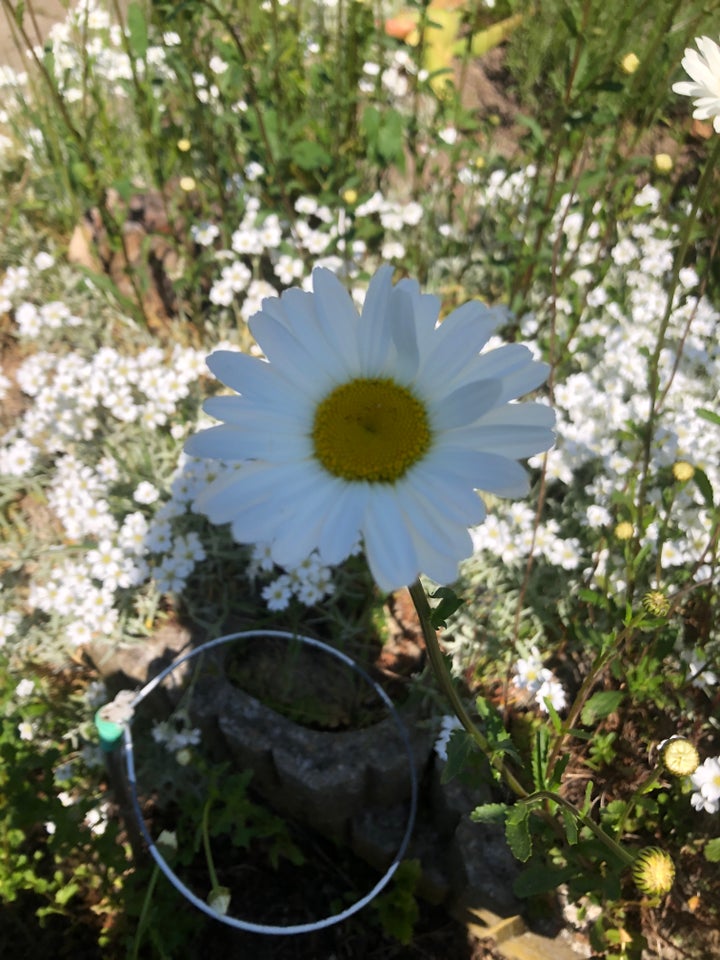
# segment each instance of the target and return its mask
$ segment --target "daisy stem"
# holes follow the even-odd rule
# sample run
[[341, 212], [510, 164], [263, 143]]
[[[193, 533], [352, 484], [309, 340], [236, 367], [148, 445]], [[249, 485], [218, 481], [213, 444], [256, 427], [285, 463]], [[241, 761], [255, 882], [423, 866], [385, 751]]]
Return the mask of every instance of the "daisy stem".
[[556, 793], [545, 790], [538, 790], [531, 793], [526, 790], [501, 757], [495, 754], [488, 740], [472, 720], [454, 685], [438, 642], [437, 635], [431, 620], [431, 609], [421, 582], [417, 581], [408, 588], [419, 619], [431, 665], [458, 718], [493, 767], [522, 802], [533, 803], [539, 800], [547, 800], [563, 807], [585, 826], [617, 857], [628, 867], [634, 862], [634, 857], [587, 815]]
[[518, 797], [527, 798], [529, 794], [505, 763], [502, 758], [494, 753], [488, 740], [473, 721], [456, 689], [439, 646], [436, 632], [431, 621], [431, 609], [420, 581], [416, 581], [409, 589], [420, 623], [429, 659], [435, 674], [457, 717], [491, 764]]

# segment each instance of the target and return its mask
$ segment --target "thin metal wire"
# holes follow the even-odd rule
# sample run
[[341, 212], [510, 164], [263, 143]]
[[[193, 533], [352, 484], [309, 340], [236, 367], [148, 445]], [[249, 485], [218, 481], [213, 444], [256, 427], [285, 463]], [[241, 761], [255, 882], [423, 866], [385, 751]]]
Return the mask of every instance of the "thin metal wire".
[[248, 932], [269, 935], [292, 935], [318, 931], [344, 921], [364, 908], [387, 886], [405, 855], [413, 831], [418, 801], [418, 785], [412, 748], [406, 729], [392, 701], [379, 684], [361, 667], [345, 654], [318, 640], [280, 630], [252, 630], [229, 634], [207, 642], [183, 655], [162, 671], [139, 691], [130, 704], [133, 709], [164, 681], [166, 677], [185, 662], [211, 649], [234, 640], [261, 637], [278, 637], [289, 640], [297, 640], [308, 646], [318, 649], [342, 662], [363, 678], [373, 689], [388, 709], [403, 742], [408, 758], [411, 792], [409, 813], [405, 832], [395, 857], [385, 873], [369, 892], [343, 911], [312, 922], [282, 926], [256, 923], [220, 914], [191, 891], [177, 876], [159, 852], [149, 832], [140, 807], [134, 760], [134, 752], [131, 728], [132, 719], [125, 723], [123, 733], [123, 747], [130, 795], [135, 815], [151, 855], [161, 871], [179, 893], [207, 915], [234, 928]]

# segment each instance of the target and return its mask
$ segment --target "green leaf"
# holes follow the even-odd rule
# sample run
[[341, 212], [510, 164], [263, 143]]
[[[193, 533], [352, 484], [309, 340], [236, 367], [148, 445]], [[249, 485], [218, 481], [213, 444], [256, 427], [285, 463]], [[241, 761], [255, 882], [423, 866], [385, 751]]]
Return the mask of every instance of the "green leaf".
[[621, 691], [600, 691], [592, 696], [587, 702], [582, 710], [581, 719], [583, 724], [591, 726], [616, 711], [625, 697], [625, 693]]
[[720, 426], [720, 415], [708, 409], [702, 408], [696, 408], [695, 412], [700, 417], [716, 425]]
[[471, 812], [470, 817], [473, 822], [486, 823], [500, 823], [504, 821], [509, 808], [507, 804], [501, 803], [489, 803], [478, 806]]
[[704, 856], [707, 861], [715, 863], [720, 862], [720, 837], [712, 838], [705, 844], [704, 851]]
[[329, 153], [318, 144], [314, 142], [306, 140], [298, 143], [293, 146], [292, 153], [292, 157], [295, 163], [304, 171], [311, 171], [319, 169], [326, 169], [330, 166], [332, 159]]
[[564, 807], [561, 807], [561, 811], [565, 827], [566, 836], [569, 844], [574, 846], [578, 840], [578, 829], [576, 819], [571, 812]]
[[693, 479], [708, 507], [712, 508], [714, 505], [714, 499], [712, 486], [705, 472], [701, 469], [696, 467], [693, 475]]
[[530, 858], [532, 851], [532, 841], [529, 829], [529, 822], [530, 808], [525, 804], [517, 803], [507, 811], [505, 827], [506, 840], [513, 854], [518, 860], [525, 862]]
[[383, 118], [378, 134], [377, 143], [378, 151], [387, 162], [401, 162], [403, 155], [403, 123], [400, 114], [394, 110], [390, 110]]
[[535, 735], [532, 756], [532, 766], [533, 780], [536, 790], [545, 790], [547, 787], [546, 772], [548, 756], [549, 742], [549, 733], [546, 726], [542, 726], [536, 731]]
[[459, 608], [466, 600], [458, 597], [452, 589], [448, 587], [440, 587], [432, 594], [430, 594], [430, 599], [440, 599], [438, 605], [431, 610], [431, 623], [436, 630], [447, 626], [447, 621]]
[[560, 869], [554, 869], [544, 864], [533, 864], [519, 875], [513, 885], [513, 890], [518, 897], [525, 898], [540, 895], [555, 890], [573, 875], [573, 870], [567, 867]]
[[79, 885], [72, 882], [66, 885], [56, 892], [54, 899], [56, 903], [62, 906], [66, 905], [79, 890]]
[[472, 739], [465, 730], [453, 730], [447, 745], [447, 760], [442, 771], [441, 782], [445, 783], [459, 775], [468, 764], [470, 757], [474, 750], [474, 744]]
[[127, 13], [127, 24], [129, 35], [129, 41], [130, 49], [134, 57], [141, 59], [145, 59], [148, 46], [148, 36], [147, 25], [142, 7], [138, 2], [130, 2]]

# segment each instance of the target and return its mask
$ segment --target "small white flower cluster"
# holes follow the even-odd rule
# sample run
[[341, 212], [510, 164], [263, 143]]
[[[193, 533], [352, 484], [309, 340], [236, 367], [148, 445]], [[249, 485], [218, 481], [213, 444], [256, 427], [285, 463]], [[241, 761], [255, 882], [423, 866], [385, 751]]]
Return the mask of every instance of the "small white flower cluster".
[[456, 715], [446, 715], [441, 718], [440, 727], [440, 731], [434, 745], [434, 750], [439, 759], [443, 761], [447, 761], [447, 747], [453, 732], [458, 729], [462, 729], [462, 724]]
[[705, 811], [712, 814], [717, 813], [720, 809], [720, 756], [706, 759], [695, 771], [690, 778], [694, 791], [691, 796], [691, 803], [696, 811]]
[[[624, 588], [622, 552], [612, 540], [612, 529], [623, 517], [617, 515], [616, 494], [624, 489], [639, 454], [638, 442], [627, 426], [646, 422], [648, 415], [648, 357], [654, 351], [667, 303], [666, 289], [677, 243], [673, 227], [657, 213], [661, 195], [649, 184], [633, 198], [632, 215], [617, 224], [617, 240], [609, 251], [603, 248], [602, 208], [595, 206], [590, 220], [571, 196], [562, 197], [555, 215], [553, 238], [574, 268], [567, 297], [551, 298], [538, 286], [537, 312], [522, 318], [522, 335], [532, 341], [552, 308], [558, 335], [567, 335], [574, 371], [554, 384], [558, 442], [545, 459], [546, 477], [553, 489], [570, 488], [572, 509], [536, 523], [534, 513], [523, 503], [496, 510], [473, 534], [476, 551], [500, 557], [507, 564], [524, 561], [531, 549], [553, 566], [593, 578], [596, 584], [620, 592]], [[695, 483], [678, 484], [669, 515], [663, 498], [671, 466], [680, 459], [705, 472], [714, 490], [720, 489], [720, 432], [707, 429], [697, 408], [716, 409], [716, 385], [720, 380], [720, 360], [715, 337], [720, 314], [705, 297], [697, 296], [698, 278], [693, 268], [683, 268], [659, 360], [661, 406], [656, 426], [647, 499], [659, 516], [641, 533], [641, 546], [648, 546], [665, 571], [677, 566], [693, 569], [697, 581], [712, 575], [708, 564], [697, 564], [713, 534], [713, 517]], [[529, 167], [515, 173], [472, 171], [479, 208], [501, 205], [522, 212], [536, 169]], [[578, 529], [599, 531], [595, 538], [611, 542], [588, 561], [590, 546], [577, 537]], [[536, 468], [543, 466], [543, 457], [529, 461]]]
[[[262, 588], [261, 595], [270, 611], [281, 611], [287, 608], [294, 597], [305, 606], [313, 606], [334, 592], [335, 588], [331, 568], [323, 565], [315, 551], [296, 566], [277, 576]], [[251, 562], [248, 572], [251, 577], [271, 573], [277, 569], [271, 558], [269, 544], [255, 544], [252, 551]]]
[[[232, 235], [232, 250], [217, 251], [217, 262], [222, 264], [220, 276], [212, 285], [209, 296], [211, 302], [218, 307], [229, 307], [241, 298], [240, 314], [247, 321], [259, 310], [263, 298], [279, 295], [280, 291], [266, 281], [253, 278], [253, 271], [248, 264], [262, 256], [269, 257], [280, 288], [299, 283], [308, 289], [311, 280], [307, 262], [311, 260], [313, 268], [324, 266], [336, 272], [357, 272], [357, 264], [367, 253], [366, 242], [356, 238], [349, 244], [345, 238], [355, 232], [356, 224], [366, 217], [379, 220], [385, 237], [381, 255], [384, 261], [401, 260], [407, 252], [403, 241], [408, 229], [420, 225], [424, 212], [422, 206], [414, 201], [404, 203], [386, 198], [378, 191], [351, 213], [341, 207], [334, 212], [311, 196], [300, 196], [295, 202], [295, 212], [299, 215], [292, 224], [281, 221], [277, 215], [261, 216], [259, 199], [251, 195], [245, 198], [246, 210], [242, 221]], [[215, 225], [205, 224], [195, 239], [215, 237], [220, 231]]]
[[557, 712], [565, 708], [566, 704], [566, 693], [561, 683], [549, 669], [543, 666], [543, 661], [537, 648], [533, 645], [528, 656], [519, 658], [515, 665], [515, 671], [512, 680], [515, 686], [533, 695], [535, 701], [543, 712], [548, 713], [548, 701]]
[[171, 753], [175, 754], [188, 747], [198, 745], [201, 741], [201, 731], [197, 728], [191, 727], [189, 719], [181, 713], [168, 720], [154, 722], [152, 730], [153, 740], [158, 744], [162, 745]]
[[0, 314], [7, 312], [12, 308], [13, 300], [17, 294], [22, 292], [29, 286], [30, 280], [30, 274], [28, 268], [24, 266], [9, 266], [7, 269], [0, 285]]

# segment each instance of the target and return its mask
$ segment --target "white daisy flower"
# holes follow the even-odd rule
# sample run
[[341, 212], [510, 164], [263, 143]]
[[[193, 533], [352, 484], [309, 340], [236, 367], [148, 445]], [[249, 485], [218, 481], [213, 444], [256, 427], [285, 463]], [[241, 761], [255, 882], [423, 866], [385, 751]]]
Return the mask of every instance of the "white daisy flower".
[[707, 36], [698, 37], [695, 41], [700, 52], [687, 47], [682, 63], [683, 68], [692, 80], [674, 83], [672, 89], [676, 94], [695, 98], [693, 117], [702, 120], [712, 120], [715, 132], [720, 134], [720, 46]]
[[413, 582], [421, 572], [442, 584], [456, 579], [458, 562], [473, 553], [468, 527], [482, 522], [486, 511], [476, 489], [503, 496], [522, 496], [529, 489], [525, 471], [515, 460], [547, 449], [553, 442], [554, 414], [546, 405], [508, 402], [542, 384], [549, 370], [522, 345], [507, 345], [480, 355], [498, 321], [498, 314], [476, 300], [465, 304], [437, 325], [440, 303], [437, 297], [421, 294], [417, 283], [408, 279], [392, 286], [392, 268], [384, 265], [371, 280], [360, 318], [348, 293], [330, 270], [315, 269], [313, 294], [295, 288], [265, 301], [250, 323], [253, 334], [269, 362], [236, 352], [215, 351], [207, 361], [213, 373], [241, 396], [216, 396], [206, 402], [206, 413], [226, 422], [190, 437], [186, 448], [191, 455], [244, 463], [240, 469], [225, 469], [199, 496], [195, 507], [216, 523], [230, 522], [234, 537], [242, 543], [269, 541], [274, 562], [290, 569], [316, 549], [324, 566], [343, 562], [361, 537], [371, 571], [380, 588], [390, 591]]

